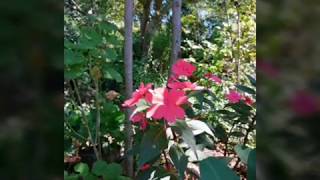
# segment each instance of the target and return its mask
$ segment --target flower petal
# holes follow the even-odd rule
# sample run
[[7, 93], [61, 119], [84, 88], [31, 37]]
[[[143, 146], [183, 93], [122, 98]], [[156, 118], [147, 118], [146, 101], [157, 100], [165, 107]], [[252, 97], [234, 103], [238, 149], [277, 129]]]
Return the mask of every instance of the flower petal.
[[153, 105], [147, 112], [147, 118], [151, 118], [151, 117], [155, 119], [161, 119], [166, 113], [163, 105]]

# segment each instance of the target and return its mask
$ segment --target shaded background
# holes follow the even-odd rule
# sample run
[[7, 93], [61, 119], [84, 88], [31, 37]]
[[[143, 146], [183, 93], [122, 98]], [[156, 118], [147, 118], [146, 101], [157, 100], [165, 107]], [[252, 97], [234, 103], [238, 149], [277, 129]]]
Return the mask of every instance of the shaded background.
[[320, 179], [320, 150], [319, 139], [320, 133], [319, 129], [320, 91], [320, 63], [319, 59], [320, 47], [320, 43], [318, 39], [320, 27], [318, 23], [318, 17], [320, 17], [320, 6], [317, 1], [307, 0], [303, 1], [299, 0], [271, 0], [257, 0], [257, 33], [257, 76], [258, 84], [257, 88], [258, 116], [257, 130], [258, 164], [257, 177], [259, 180], [280, 179], [301, 179], [305, 180], [314, 179]]
[[61, 0], [33, 0], [25, 1], [11, 0], [11, 1], [0, 1], [0, 47], [0, 75], [1, 85], [0, 92], [1, 96], [0, 107], [0, 179], [58, 179], [63, 177], [63, 63], [63, 8], [64, 2]]

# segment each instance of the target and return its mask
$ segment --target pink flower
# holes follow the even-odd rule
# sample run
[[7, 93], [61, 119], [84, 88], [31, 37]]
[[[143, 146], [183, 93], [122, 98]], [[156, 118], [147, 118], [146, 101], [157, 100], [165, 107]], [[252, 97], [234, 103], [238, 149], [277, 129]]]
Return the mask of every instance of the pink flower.
[[137, 113], [130, 117], [130, 120], [134, 123], [140, 123], [140, 128], [141, 130], [145, 130], [147, 127], [148, 123], [144, 113], [140, 112], [138, 113]]
[[245, 102], [248, 106], [252, 106], [254, 102], [253, 99], [249, 98], [251, 97], [245, 96], [244, 99]]
[[278, 68], [275, 67], [272, 63], [273, 62], [269, 62], [262, 60], [258, 60], [257, 63], [257, 70], [260, 71], [270, 77], [273, 77], [274, 78], [278, 76], [280, 72]]
[[295, 93], [295, 94], [290, 101], [290, 104], [292, 109], [298, 116], [302, 116], [306, 117], [311, 115], [317, 112], [319, 107], [317, 100], [317, 97], [309, 92], [308, 92], [304, 90], [300, 90], [296, 92]]
[[168, 88], [169, 87], [173, 89], [187, 90], [200, 90], [204, 88], [200, 86], [199, 85], [198, 87], [196, 83], [186, 82], [172, 82], [168, 84]]
[[153, 84], [148, 84], [145, 86], [142, 82], [138, 90], [135, 90], [137, 91], [133, 93], [132, 98], [129, 99], [125, 101], [122, 105], [124, 107], [131, 107], [135, 105], [142, 99], [146, 97], [147, 102], [149, 99], [150, 101], [150, 97], [149, 93], [150, 95], [149, 89], [151, 89], [152, 85]]
[[179, 60], [174, 64], [172, 69], [174, 74], [178, 76], [185, 76], [189, 77], [192, 76], [193, 73], [196, 69], [196, 67], [190, 63], [182, 59]]
[[168, 84], [171, 83], [175, 82], [179, 82], [180, 81], [176, 78], [178, 77], [173, 76], [172, 74], [168, 80]]
[[184, 119], [185, 115], [185, 113], [184, 109], [180, 106], [187, 103], [187, 96], [185, 96], [185, 92], [180, 90], [176, 90], [176, 89], [169, 90], [166, 88], [159, 88], [155, 90], [154, 91], [152, 101], [153, 105], [152, 106], [147, 112], [147, 118], [151, 117], [155, 119], [163, 119], [170, 123], [175, 123], [177, 118], [178, 119]]
[[229, 93], [228, 95], [227, 93], [227, 98], [229, 101], [229, 103], [233, 103], [231, 104], [238, 103], [242, 98], [242, 97], [237, 91], [233, 90], [232, 89]]
[[222, 82], [222, 80], [218, 77], [210, 73], [205, 74], [204, 76], [212, 81], [216, 82], [217, 84], [221, 84]]

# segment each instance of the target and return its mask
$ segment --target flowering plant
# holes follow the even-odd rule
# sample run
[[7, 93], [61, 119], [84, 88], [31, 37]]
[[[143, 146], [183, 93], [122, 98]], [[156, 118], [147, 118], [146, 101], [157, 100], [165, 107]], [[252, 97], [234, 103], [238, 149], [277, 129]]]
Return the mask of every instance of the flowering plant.
[[[204, 94], [215, 95], [206, 87], [200, 86], [195, 82], [190, 81], [191, 77], [195, 76], [197, 70], [196, 66], [184, 59], [180, 59], [173, 65], [172, 74], [165, 87], [153, 87], [153, 84], [147, 84], [141, 83], [140, 87], [133, 93], [131, 98], [127, 100], [123, 103], [123, 107], [135, 108], [130, 118], [131, 122], [139, 125], [141, 131], [136, 131], [136, 137], [135, 146], [132, 152], [136, 155], [138, 161], [137, 164], [139, 170], [137, 176], [138, 180], [144, 176], [151, 176], [152, 173], [157, 173], [162, 177], [169, 176], [184, 179], [186, 172], [193, 172], [193, 175], [200, 178], [201, 172], [216, 163], [223, 167], [224, 171], [218, 173], [224, 173], [228, 176], [237, 178], [237, 176], [232, 170], [228, 168], [226, 163], [217, 158], [213, 158], [213, 154], [208, 153], [208, 149], [214, 150], [214, 142], [220, 136], [214, 133], [213, 127], [204, 120], [196, 120], [193, 114], [193, 110], [196, 104], [190, 99], [202, 97], [202, 101], [205, 99], [207, 104], [214, 105], [212, 101], [204, 98]], [[226, 94], [224, 101], [229, 101], [226, 107], [236, 105], [242, 103], [251, 110], [254, 102], [248, 95], [245, 96], [233, 89]], [[203, 76], [209, 81], [214, 82], [217, 86], [222, 84], [222, 80], [218, 76], [208, 73]], [[200, 170], [191, 170], [193, 165], [200, 166]]]

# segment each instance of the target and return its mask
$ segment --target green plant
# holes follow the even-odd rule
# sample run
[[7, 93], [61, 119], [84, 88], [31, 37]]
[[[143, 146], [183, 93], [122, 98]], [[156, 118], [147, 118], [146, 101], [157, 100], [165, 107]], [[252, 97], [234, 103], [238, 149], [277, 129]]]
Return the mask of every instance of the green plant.
[[74, 166], [74, 173], [69, 173], [65, 171], [64, 174], [64, 179], [69, 180], [76, 180], [80, 179], [89, 180], [97, 180], [102, 178], [105, 180], [130, 180], [130, 178], [123, 176], [122, 177], [123, 171], [121, 165], [120, 165], [116, 163], [111, 163], [109, 164], [104, 161], [99, 160], [101, 161], [96, 161], [93, 165], [91, 169], [90, 168], [87, 164], [83, 163], [79, 163]]
[[[179, 60], [173, 67], [173, 75], [165, 88], [152, 88], [151, 84], [144, 85], [143, 82], [138, 90], [132, 95], [132, 98], [125, 101], [123, 106], [128, 107], [135, 107], [131, 118], [131, 122], [139, 124], [140, 130], [136, 129], [135, 142], [134, 148], [130, 152], [137, 157], [137, 177], [144, 179], [153, 177], [156, 173], [157, 178], [168, 177], [175, 179], [184, 179], [186, 172], [192, 172], [190, 165], [200, 166], [200, 172], [196, 172], [192, 175], [202, 179], [208, 179], [212, 178], [207, 172], [214, 172], [216, 179], [222, 179], [226, 177], [229, 179], [240, 179], [227, 165], [230, 161], [229, 154], [232, 150], [228, 145], [232, 144], [231, 138], [235, 137], [243, 139], [243, 144], [235, 146], [235, 152], [239, 155], [239, 160], [236, 160], [235, 167], [241, 162], [250, 167], [250, 174], [252, 170], [254, 155], [251, 155], [249, 164], [249, 153], [253, 150], [245, 145], [254, 146], [254, 140], [251, 135], [251, 145], [249, 141], [250, 132], [254, 134], [255, 116], [255, 110], [254, 101], [248, 94], [255, 97], [255, 90], [250, 87], [239, 85], [235, 86], [245, 94], [241, 94], [234, 90], [230, 90], [226, 97], [229, 103], [225, 104], [224, 109], [214, 111], [215, 116], [223, 115], [223, 118], [218, 121], [213, 123], [207, 120], [198, 120], [194, 118], [203, 114], [210, 114], [215, 106], [215, 102], [219, 100], [210, 89], [203, 87], [197, 86], [197, 84], [188, 80], [197, 75], [195, 66], [185, 60]], [[221, 156], [211, 157], [207, 151], [216, 149], [214, 142], [222, 142], [225, 146], [225, 152]], [[210, 74], [206, 76], [209, 80], [214, 82], [220, 86], [222, 80]], [[218, 127], [224, 132], [224, 136], [219, 136]], [[253, 78], [249, 77], [252, 85], [255, 83]], [[205, 104], [211, 108], [205, 109]], [[147, 165], [147, 169], [143, 168]]]

